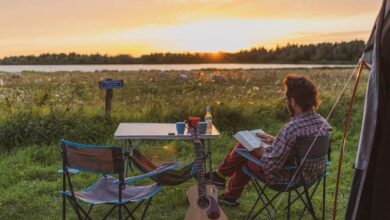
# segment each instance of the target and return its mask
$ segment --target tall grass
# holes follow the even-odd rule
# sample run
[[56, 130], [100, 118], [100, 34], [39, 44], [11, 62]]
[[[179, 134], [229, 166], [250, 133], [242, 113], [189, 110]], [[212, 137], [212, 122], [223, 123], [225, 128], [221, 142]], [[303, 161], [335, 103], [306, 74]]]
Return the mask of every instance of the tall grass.
[[[89, 73], [71, 72], [47, 73], [25, 72], [21, 74], [0, 74], [4, 83], [0, 91], [0, 185], [0, 219], [57, 219], [60, 215], [60, 198], [57, 192], [61, 186], [61, 178], [56, 172], [61, 165], [57, 144], [60, 138], [64, 138], [89, 144], [112, 144], [122, 146], [122, 142], [112, 140], [115, 130], [120, 122], [179, 122], [189, 115], [204, 116], [206, 105], [212, 106], [213, 121], [222, 134], [221, 138], [213, 141], [213, 159], [215, 168], [219, 164], [235, 143], [230, 135], [239, 130], [261, 128], [272, 134], [277, 134], [282, 125], [289, 119], [281, 100], [283, 93], [282, 78], [292, 70], [278, 70], [224, 70], [176, 71], [100, 72]], [[298, 69], [293, 72], [309, 76], [320, 86], [322, 104], [318, 112], [325, 116], [329, 113], [338, 95], [352, 70], [348, 69]], [[348, 197], [349, 189], [353, 171], [352, 166], [356, 153], [361, 123], [365, 87], [364, 82], [358, 91], [358, 98], [355, 105], [348, 142], [346, 147], [343, 178], [341, 189], [338, 218], [342, 218]], [[176, 187], [168, 187], [156, 197], [148, 215], [150, 219], [182, 219], [187, 208], [184, 194], [186, 189], [195, 182], [191, 181]], [[193, 161], [193, 149], [189, 142], [165, 141], [161, 142], [135, 143], [150, 157], [156, 162], [175, 161], [186, 163]], [[352, 83], [328, 120], [333, 127], [332, 142], [334, 164], [330, 169], [328, 185], [327, 201], [329, 211], [332, 199], [339, 146], [352, 87]], [[121, 79], [125, 80], [125, 87], [114, 91], [112, 117], [108, 119], [104, 117], [104, 91], [99, 90], [98, 82], [104, 78]], [[230, 219], [243, 219], [255, 197], [254, 191], [249, 185], [242, 197], [242, 205], [236, 209], [224, 209]], [[75, 178], [75, 183], [86, 186], [97, 177], [84, 174]], [[320, 200], [319, 196], [314, 198], [316, 205]], [[103, 212], [105, 208], [100, 208], [97, 215]], [[363, 82], [367, 80], [366, 72], [363, 76]], [[299, 207], [295, 207], [294, 213], [298, 212]], [[185, 73], [189, 78], [182, 77]], [[177, 196], [172, 200], [172, 194]]]

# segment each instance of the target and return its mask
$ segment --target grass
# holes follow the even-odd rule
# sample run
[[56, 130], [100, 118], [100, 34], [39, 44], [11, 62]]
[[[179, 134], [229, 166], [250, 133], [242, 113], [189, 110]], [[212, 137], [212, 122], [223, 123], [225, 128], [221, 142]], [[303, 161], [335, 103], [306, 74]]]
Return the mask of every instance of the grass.
[[[206, 105], [211, 105], [214, 122], [222, 134], [221, 138], [213, 141], [213, 166], [217, 166], [235, 144], [230, 134], [243, 129], [261, 128], [272, 134], [276, 134], [288, 118], [281, 101], [283, 94], [282, 78], [292, 70], [278, 69], [280, 70], [226, 70], [178, 71], [101, 72], [87, 73], [73, 72], [47, 73], [25, 72], [21, 74], [0, 74], [4, 84], [0, 89], [0, 219], [60, 219], [61, 198], [58, 193], [61, 188], [61, 176], [56, 173], [61, 166], [58, 141], [62, 138], [93, 144], [109, 144], [123, 146], [122, 142], [113, 140], [112, 135], [120, 122], [146, 121], [151, 122], [174, 122], [182, 120], [189, 115], [204, 116]], [[338, 206], [338, 219], [343, 218], [348, 198], [353, 172], [352, 166], [356, 155], [363, 108], [365, 83], [367, 79], [367, 73], [363, 74], [363, 82], [359, 89], [344, 159]], [[319, 111], [323, 116], [327, 116], [352, 69], [298, 69], [293, 72], [310, 76], [320, 87], [322, 103]], [[182, 185], [174, 187], [167, 187], [156, 196], [148, 213], [147, 219], [182, 219], [188, 207], [185, 196], [186, 189], [197, 182], [190, 181]], [[329, 217], [333, 203], [333, 197], [340, 145], [346, 112], [352, 88], [352, 82], [329, 120], [334, 129], [332, 136], [332, 155], [333, 163], [329, 171], [327, 199], [327, 212]], [[193, 149], [190, 143], [174, 141], [140, 143], [139, 148], [156, 162], [177, 161], [188, 163], [193, 160]], [[104, 92], [98, 89], [98, 81], [107, 78], [125, 80], [125, 87], [114, 91], [112, 118], [107, 120], [104, 116]], [[254, 190], [249, 184], [241, 199], [241, 206], [233, 209], [222, 207], [230, 219], [243, 219], [255, 198]], [[87, 186], [99, 177], [94, 175], [78, 174], [75, 178], [75, 184], [81, 187]], [[96, 210], [95, 216], [99, 216], [108, 208], [103, 206]], [[314, 197], [317, 205], [320, 201], [320, 192]], [[181, 79], [180, 74], [188, 74], [188, 80]], [[297, 213], [299, 207], [294, 207], [293, 214]], [[74, 219], [73, 213], [69, 210], [69, 216]]]

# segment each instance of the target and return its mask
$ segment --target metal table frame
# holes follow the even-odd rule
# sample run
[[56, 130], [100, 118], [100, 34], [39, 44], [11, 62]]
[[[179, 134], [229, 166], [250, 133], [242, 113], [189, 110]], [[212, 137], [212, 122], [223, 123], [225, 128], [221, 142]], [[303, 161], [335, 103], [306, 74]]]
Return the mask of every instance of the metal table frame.
[[[187, 133], [187, 129], [182, 135], [176, 133], [176, 123], [120, 123], [114, 135], [115, 140], [125, 140], [125, 152], [132, 154], [134, 147], [132, 141], [135, 140], [192, 140], [192, 137]], [[212, 171], [211, 139], [220, 138], [220, 133], [213, 124], [211, 134], [201, 134], [200, 137], [203, 147], [204, 147], [205, 157], [208, 158], [209, 166], [209, 170]], [[130, 163], [126, 158], [125, 174], [127, 175], [128, 167], [130, 164], [130, 169], [132, 169]], [[207, 170], [206, 161], [205, 159], [204, 164], [205, 170]], [[211, 172], [210, 173], [210, 179], [212, 179]]]

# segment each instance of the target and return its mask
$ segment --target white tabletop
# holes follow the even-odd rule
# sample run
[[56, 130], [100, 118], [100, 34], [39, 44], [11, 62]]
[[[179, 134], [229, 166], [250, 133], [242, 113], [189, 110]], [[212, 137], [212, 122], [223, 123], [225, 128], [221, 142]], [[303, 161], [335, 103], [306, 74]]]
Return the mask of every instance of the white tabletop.
[[[148, 140], [157, 139], [161, 140], [178, 139], [192, 139], [192, 137], [185, 131], [183, 135], [178, 135], [176, 129], [176, 123], [120, 123], [114, 135], [114, 139], [131, 140]], [[200, 135], [200, 139], [209, 139], [216, 138], [220, 136], [219, 132], [214, 125], [213, 125], [211, 134], [204, 134]], [[169, 135], [169, 133], [174, 133], [174, 135]]]

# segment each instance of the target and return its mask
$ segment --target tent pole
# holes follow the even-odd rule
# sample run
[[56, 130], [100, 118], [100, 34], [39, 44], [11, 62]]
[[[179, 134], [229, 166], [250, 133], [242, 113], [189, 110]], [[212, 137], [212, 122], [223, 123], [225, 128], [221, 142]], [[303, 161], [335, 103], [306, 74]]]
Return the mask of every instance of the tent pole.
[[362, 61], [361, 61], [363, 65], [366, 69], [371, 70], [371, 68], [366, 62]]
[[345, 145], [348, 134], [351, 116], [352, 114], [352, 108], [356, 98], [356, 93], [361, 77], [361, 73], [364, 66], [368, 67], [367, 66], [364, 61], [360, 61], [355, 84], [352, 95], [347, 114], [346, 119], [344, 130], [343, 138], [341, 143], [339, 159], [338, 169], [336, 181], [336, 186], [334, 195], [334, 199], [333, 214], [332, 219], [334, 220], [336, 219], [337, 205], [337, 200], [338, 194], [339, 184], [341, 173], [342, 163]]

